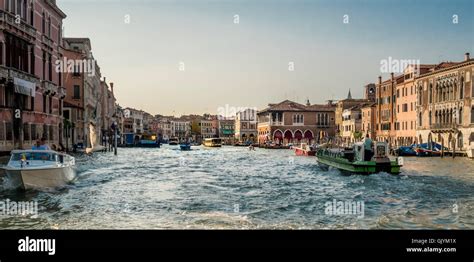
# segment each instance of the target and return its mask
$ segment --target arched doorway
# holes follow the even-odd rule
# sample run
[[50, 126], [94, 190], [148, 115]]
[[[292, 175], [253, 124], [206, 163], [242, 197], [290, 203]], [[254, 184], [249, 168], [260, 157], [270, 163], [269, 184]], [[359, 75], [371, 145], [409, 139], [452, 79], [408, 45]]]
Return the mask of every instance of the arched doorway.
[[303, 140], [303, 135], [301, 131], [300, 130], [296, 130], [298, 131], [295, 131], [294, 137], [296, 141], [294, 142], [301, 143], [302, 138]]
[[242, 134], [241, 138], [242, 142], [247, 142], [247, 138], [246, 134]]
[[309, 144], [311, 144], [313, 139], [314, 139], [313, 134], [310, 130], [306, 130], [304, 134], [304, 138], [306, 139]]
[[255, 139], [254, 134], [250, 134], [249, 137], [249, 141], [252, 141], [250, 142], [255, 143]]
[[283, 139], [283, 134], [280, 130], [276, 130], [274, 133], [273, 137], [273, 141], [277, 144], [281, 144]]
[[292, 143], [293, 139], [293, 135], [291, 131], [290, 130], [286, 130], [284, 134], [284, 137], [285, 143]]

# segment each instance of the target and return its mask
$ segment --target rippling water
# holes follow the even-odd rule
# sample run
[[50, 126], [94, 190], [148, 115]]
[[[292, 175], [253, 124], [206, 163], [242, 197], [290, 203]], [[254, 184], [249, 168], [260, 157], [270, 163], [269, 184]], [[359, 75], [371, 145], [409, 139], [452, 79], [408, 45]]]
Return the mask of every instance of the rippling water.
[[[10, 190], [5, 185], [0, 190], [0, 200], [9, 199], [13, 201], [37, 201], [39, 206], [39, 216], [0, 216], [0, 229], [161, 229], [165, 228], [244, 229], [339, 229], [458, 228], [474, 228], [474, 161], [463, 158], [405, 158], [405, 166], [400, 177], [382, 173], [369, 176], [354, 175], [348, 176], [334, 169], [326, 170], [319, 168], [314, 157], [296, 157], [291, 150], [263, 150], [249, 151], [245, 148], [229, 147], [214, 149], [194, 147], [192, 151], [183, 152], [176, 147], [166, 145], [160, 149], [120, 149], [117, 158], [111, 152], [77, 157], [78, 179], [66, 188], [52, 192], [21, 192]], [[364, 201], [364, 217], [353, 215], [332, 216], [325, 213], [325, 203], [332, 201]]]

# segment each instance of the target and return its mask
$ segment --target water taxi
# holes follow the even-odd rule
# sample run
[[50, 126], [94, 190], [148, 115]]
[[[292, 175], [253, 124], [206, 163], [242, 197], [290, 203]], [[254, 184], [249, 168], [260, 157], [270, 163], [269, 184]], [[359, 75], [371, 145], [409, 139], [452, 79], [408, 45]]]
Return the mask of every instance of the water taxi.
[[388, 156], [388, 146], [386, 142], [375, 142], [374, 153], [373, 151], [374, 156], [370, 157], [365, 155], [364, 144], [360, 142], [355, 144], [354, 144], [352, 148], [322, 148], [318, 150], [316, 154], [319, 164], [327, 166], [331, 166], [347, 172], [362, 174], [372, 174], [382, 172], [386, 172], [392, 174], [399, 174], [403, 165], [403, 158], [399, 157], [392, 161]]
[[208, 138], [204, 140], [203, 145], [207, 147], [221, 147], [222, 145], [222, 140], [219, 138]]
[[161, 144], [156, 134], [143, 134], [137, 145], [137, 147], [156, 148], [160, 148]]
[[174, 138], [170, 138], [168, 144], [171, 145], [178, 145], [179, 143], [179, 139], [176, 137], [172, 137]]
[[74, 180], [76, 176], [75, 169], [75, 158], [66, 154], [47, 150], [13, 150], [10, 159], [6, 166], [1, 168], [5, 170], [7, 181], [14, 187], [26, 190], [33, 189], [52, 189], [64, 186]]
[[303, 143], [298, 147], [293, 147], [295, 150], [295, 154], [298, 156], [315, 156], [316, 152], [316, 149], [309, 145], [305, 143]]

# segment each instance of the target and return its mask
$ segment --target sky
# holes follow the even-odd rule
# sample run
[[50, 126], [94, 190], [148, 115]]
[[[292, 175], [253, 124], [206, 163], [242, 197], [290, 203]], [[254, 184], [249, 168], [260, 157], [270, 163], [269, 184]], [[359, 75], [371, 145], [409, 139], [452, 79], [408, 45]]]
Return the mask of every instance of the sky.
[[91, 39], [93, 54], [108, 82], [113, 82], [115, 94], [121, 106], [142, 109], [152, 114], [173, 115], [210, 113], [215, 114], [225, 108], [240, 108], [249, 107], [263, 109], [270, 103], [276, 103], [287, 99], [302, 103], [309, 99], [312, 104], [345, 98], [350, 88], [353, 97], [363, 97], [363, 85], [377, 81], [379, 74], [386, 79], [389, 74], [381, 72], [381, 61], [389, 59], [413, 59], [425, 64], [464, 60], [464, 53], [469, 52], [474, 56], [474, 0], [468, 0], [326, 0], [322, 1], [296, 0], [180, 0], [57, 0], [57, 5], [68, 15], [64, 22], [64, 36], [69, 37], [87, 37]]

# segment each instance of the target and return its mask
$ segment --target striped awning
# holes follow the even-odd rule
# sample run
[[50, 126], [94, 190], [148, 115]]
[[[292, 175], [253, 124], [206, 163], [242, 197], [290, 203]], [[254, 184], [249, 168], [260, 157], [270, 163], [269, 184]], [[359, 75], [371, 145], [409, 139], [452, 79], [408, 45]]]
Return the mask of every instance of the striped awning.
[[33, 97], [35, 97], [36, 90], [36, 86], [34, 82], [32, 82], [22, 79], [14, 77], [14, 91], [21, 94], [26, 95]]

